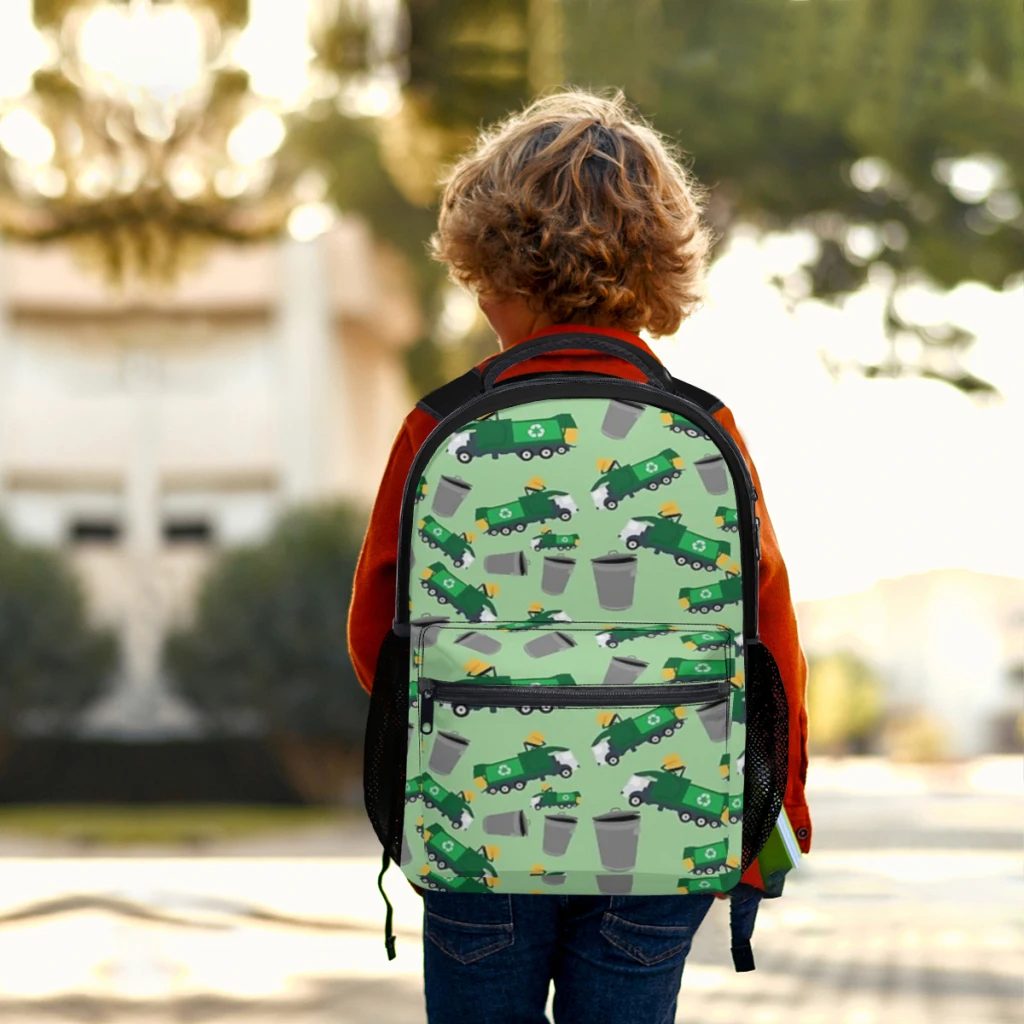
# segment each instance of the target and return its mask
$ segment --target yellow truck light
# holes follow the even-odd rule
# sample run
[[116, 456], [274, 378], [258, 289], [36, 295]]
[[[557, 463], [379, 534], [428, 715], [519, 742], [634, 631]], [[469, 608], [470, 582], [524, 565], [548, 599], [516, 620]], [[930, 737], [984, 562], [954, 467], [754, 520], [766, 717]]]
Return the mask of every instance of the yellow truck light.
[[476, 521], [476, 524], [480, 530], [486, 531], [489, 525], [487, 519], [481, 518]]
[[490, 888], [497, 886], [500, 882], [500, 878], [496, 877], [489, 876], [484, 879], [484, 883]]
[[672, 413], [670, 412], [664, 411], [660, 413], [660, 418], [663, 424], [667, 425], [671, 425], [672, 421]]
[[672, 458], [672, 463], [673, 467], [680, 470], [685, 469], [685, 463], [682, 458], [677, 456]]
[[740, 866], [741, 862], [740, 858], [735, 855], [730, 855], [726, 861], [727, 866], [731, 868], [737, 868]]
[[684, 706], [677, 706], [674, 710], [674, 715], [678, 720], [682, 720], [686, 718], [687, 712], [687, 708]]
[[477, 776], [474, 780], [475, 784], [481, 789], [485, 789], [487, 784], [485, 778]]
[[689, 608], [690, 602], [688, 598], [684, 597], [679, 597], [679, 604], [684, 610]]
[[476, 538], [476, 534], [472, 532], [468, 531], [464, 535], [465, 540], [469, 543], [475, 542]]
[[418, 527], [421, 529], [425, 527], [425, 519], [420, 519], [418, 522]]
[[565, 428], [564, 437], [565, 441], [570, 444], [574, 444], [577, 442], [578, 434], [578, 428], [574, 427]]
[[723, 824], [729, 824], [730, 820], [729, 808], [727, 806], [723, 811], [720, 819]]
[[724, 516], [715, 516], [714, 521], [715, 525], [719, 527], [723, 526], [725, 521]]
[[429, 567], [425, 569], [421, 574], [421, 578], [428, 579], [432, 576], [434, 571]]
[[500, 591], [500, 587], [498, 584], [489, 582], [484, 584], [484, 588], [487, 596], [492, 597], [496, 596]]
[[684, 866], [687, 871], [691, 871], [694, 869], [695, 865], [693, 858], [684, 858], [683, 862]]
[[718, 557], [716, 560], [716, 565], [720, 568], [726, 568], [729, 562], [729, 556], [723, 552]]
[[675, 670], [669, 666], [665, 666], [662, 670], [662, 677], [667, 680], [672, 680], [675, 676]]
[[489, 846], [484, 846], [484, 852], [488, 859], [492, 861], [496, 859], [500, 856], [500, 847], [496, 846]]
[[744, 684], [744, 673], [740, 671], [729, 680], [731, 684], [738, 688], [742, 688]]

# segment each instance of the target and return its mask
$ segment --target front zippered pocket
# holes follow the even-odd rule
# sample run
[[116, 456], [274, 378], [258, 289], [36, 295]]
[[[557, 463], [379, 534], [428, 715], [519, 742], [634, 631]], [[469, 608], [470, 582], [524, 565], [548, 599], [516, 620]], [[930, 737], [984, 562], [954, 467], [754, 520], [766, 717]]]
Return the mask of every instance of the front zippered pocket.
[[481, 685], [448, 682], [421, 676], [419, 683], [421, 733], [429, 734], [433, 729], [435, 701], [450, 705], [455, 716], [464, 717], [477, 708], [516, 708], [526, 715], [535, 710], [546, 712], [559, 708], [643, 707], [651, 704], [668, 707], [713, 703], [727, 699], [733, 688], [728, 681], [704, 684], [616, 687], [540, 685], [523, 686], [507, 685]]

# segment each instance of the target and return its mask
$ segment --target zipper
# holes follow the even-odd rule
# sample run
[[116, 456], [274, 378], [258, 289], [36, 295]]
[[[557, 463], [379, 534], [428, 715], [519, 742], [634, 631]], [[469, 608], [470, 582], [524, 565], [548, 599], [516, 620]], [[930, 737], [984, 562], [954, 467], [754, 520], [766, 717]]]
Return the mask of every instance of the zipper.
[[617, 687], [600, 687], [596, 686], [566, 687], [487, 685], [448, 682], [421, 677], [418, 684], [421, 733], [431, 733], [433, 726], [435, 701], [474, 707], [531, 708], [579, 708], [641, 706], [650, 704], [667, 705], [714, 703], [728, 698], [731, 690], [730, 682], [672, 685]]
[[755, 514], [756, 492], [744, 458], [732, 436], [713, 417], [696, 404], [672, 392], [626, 379], [590, 379], [553, 374], [544, 380], [531, 379], [518, 384], [515, 379], [477, 396], [441, 420], [433, 429], [415, 455], [407, 477], [400, 512], [395, 614], [393, 628], [402, 635], [409, 635], [409, 564], [415, 495], [420, 475], [438, 447], [450, 435], [452, 427], [487, 413], [518, 405], [516, 393], [524, 388], [533, 390], [535, 399], [585, 397], [631, 398], [644, 404], [680, 413], [701, 427], [717, 445], [728, 467], [736, 490], [742, 569], [741, 575], [744, 613], [743, 632], [745, 645], [759, 644], [758, 621], [758, 557], [755, 547]]

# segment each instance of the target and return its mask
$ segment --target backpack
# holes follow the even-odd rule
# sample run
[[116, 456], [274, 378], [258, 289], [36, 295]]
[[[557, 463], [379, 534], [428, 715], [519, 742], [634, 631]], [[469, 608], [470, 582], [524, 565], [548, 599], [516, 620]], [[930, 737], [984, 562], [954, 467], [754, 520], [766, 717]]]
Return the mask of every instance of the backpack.
[[[367, 813], [384, 848], [381, 878], [392, 860], [420, 888], [467, 893], [648, 895], [731, 894], [775, 827], [786, 786], [788, 718], [785, 692], [773, 657], [758, 637], [759, 524], [749, 468], [730, 434], [711, 416], [723, 403], [675, 377], [637, 346], [603, 335], [572, 332], [525, 341], [434, 391], [416, 404], [439, 421], [412, 461], [401, 506], [394, 622], [378, 654], [365, 739], [364, 790]], [[591, 372], [539, 372], [498, 379], [509, 367], [543, 352], [586, 348], [624, 359], [644, 371], [646, 383]], [[751, 970], [749, 907], [733, 941], [736, 969]], [[390, 959], [395, 953], [388, 903], [385, 939]]]

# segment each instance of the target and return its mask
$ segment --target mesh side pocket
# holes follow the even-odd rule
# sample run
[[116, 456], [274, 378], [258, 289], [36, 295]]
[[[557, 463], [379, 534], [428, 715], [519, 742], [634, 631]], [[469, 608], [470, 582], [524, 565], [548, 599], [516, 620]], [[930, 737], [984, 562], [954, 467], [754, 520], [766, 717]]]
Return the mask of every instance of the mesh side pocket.
[[743, 844], [741, 870], [745, 871], [756, 858], [771, 834], [781, 811], [788, 777], [788, 702], [780, 672], [771, 651], [762, 642], [748, 645], [746, 653], [747, 679], [747, 723], [744, 784]]
[[382, 644], [378, 654], [365, 733], [363, 782], [365, 808], [375, 832], [383, 847], [395, 862], [399, 862], [401, 850], [408, 736], [408, 685], [409, 639], [400, 637], [389, 631]]

